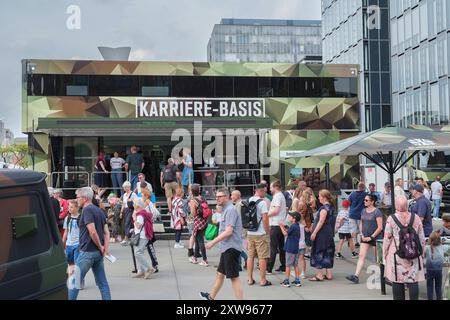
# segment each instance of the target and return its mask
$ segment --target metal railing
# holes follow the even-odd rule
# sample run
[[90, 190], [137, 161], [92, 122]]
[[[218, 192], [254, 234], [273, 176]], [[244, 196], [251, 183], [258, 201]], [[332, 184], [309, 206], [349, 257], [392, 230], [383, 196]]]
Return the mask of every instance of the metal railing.
[[[50, 186], [56, 188], [64, 190], [75, 190], [80, 187], [90, 186], [90, 176], [88, 172], [82, 171], [66, 171], [64, 172], [53, 172], [48, 175], [49, 179]], [[67, 185], [69, 181], [73, 186], [68, 188]]]

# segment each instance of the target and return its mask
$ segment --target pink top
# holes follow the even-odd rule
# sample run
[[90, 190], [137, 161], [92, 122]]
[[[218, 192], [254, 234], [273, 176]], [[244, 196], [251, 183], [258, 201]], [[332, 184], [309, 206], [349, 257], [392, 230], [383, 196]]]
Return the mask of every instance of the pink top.
[[[419, 259], [409, 260], [403, 259], [397, 256], [396, 255], [397, 267], [397, 281], [396, 276], [394, 255], [397, 250], [396, 246], [399, 242], [399, 235], [400, 229], [395, 222], [392, 217], [388, 217], [385, 227], [383, 245], [383, 254], [385, 261], [385, 276], [390, 282], [405, 283], [411, 283], [423, 281], [425, 280], [425, 266], [424, 262], [425, 252], [425, 244], [426, 242], [422, 223], [419, 217], [416, 215], [414, 220], [413, 227], [417, 232], [423, 248], [423, 256], [419, 257]], [[403, 221], [399, 213], [395, 213], [396, 216], [403, 225], [407, 226], [411, 218], [411, 213], [406, 213], [406, 221]]]

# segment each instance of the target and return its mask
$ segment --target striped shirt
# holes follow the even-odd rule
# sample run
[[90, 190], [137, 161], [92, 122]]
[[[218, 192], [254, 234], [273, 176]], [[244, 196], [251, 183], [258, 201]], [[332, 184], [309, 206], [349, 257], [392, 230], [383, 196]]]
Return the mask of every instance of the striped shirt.
[[336, 221], [337, 219], [338, 223], [341, 219], [344, 219], [344, 223], [342, 225], [338, 230], [338, 233], [347, 234], [351, 233], [352, 228], [351, 223], [349, 218], [349, 214], [348, 210], [343, 210], [343, 209], [339, 211]]

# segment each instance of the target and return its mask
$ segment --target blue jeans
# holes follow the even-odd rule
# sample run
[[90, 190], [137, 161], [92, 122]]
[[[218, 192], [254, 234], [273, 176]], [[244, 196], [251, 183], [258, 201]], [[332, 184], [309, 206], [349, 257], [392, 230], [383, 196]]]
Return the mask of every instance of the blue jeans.
[[134, 190], [136, 188], [138, 180], [138, 174], [139, 173], [135, 174], [130, 173], [130, 180], [131, 186], [131, 190]]
[[114, 192], [119, 198], [123, 182], [123, 176], [122, 169], [112, 169], [111, 175], [113, 186]]
[[439, 216], [441, 201], [441, 199], [435, 199], [433, 200], [434, 204], [433, 217], [438, 218]]
[[106, 277], [103, 261], [103, 257], [99, 251], [93, 252], [88, 252], [80, 251], [78, 258], [76, 262], [75, 275], [74, 279], [69, 284], [69, 300], [76, 300], [79, 292], [81, 282], [83, 282], [87, 273], [91, 268], [94, 275], [96, 283], [100, 291], [103, 300], [111, 300], [110, 289]]
[[427, 270], [426, 278], [427, 284], [427, 294], [428, 300], [433, 300], [433, 293], [435, 290], [436, 294], [436, 300], [442, 300], [442, 270]]
[[247, 261], [248, 257], [247, 253], [243, 250], [242, 249], [240, 256], [241, 259], [240, 260], [241, 264], [243, 259], [244, 263]]
[[79, 244], [72, 246], [66, 246], [66, 250], [65, 250], [67, 258], [68, 263], [71, 264], [75, 264], [76, 260], [77, 261], [79, 254]]

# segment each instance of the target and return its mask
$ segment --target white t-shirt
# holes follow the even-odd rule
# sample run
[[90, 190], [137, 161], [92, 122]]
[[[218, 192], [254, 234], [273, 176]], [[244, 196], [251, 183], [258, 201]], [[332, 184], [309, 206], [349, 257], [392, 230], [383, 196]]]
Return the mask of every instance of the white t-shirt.
[[257, 231], [248, 231], [247, 235], [265, 235], [266, 233], [263, 224], [262, 218], [263, 214], [267, 214], [268, 213], [268, 209], [266, 203], [263, 198], [258, 197], [254, 196], [249, 199], [249, 203], [251, 202], [255, 202], [260, 199], [263, 200], [259, 202], [257, 206], [257, 213], [258, 221], [260, 221]]
[[[125, 192], [123, 195], [123, 206], [124, 208], [128, 208], [128, 204], [129, 194], [128, 196]], [[133, 191], [132, 193], [131, 191], [130, 196], [131, 201], [135, 201], [133, 200], [137, 198], [137, 196]]]
[[432, 198], [433, 200], [437, 199], [441, 199], [441, 194], [442, 188], [443, 188], [441, 183], [437, 181], [434, 181], [431, 185], [432, 194]]
[[424, 193], [423, 193], [425, 197], [429, 200], [430, 200], [431, 196], [431, 195], [428, 189], [426, 188], [424, 188]]
[[299, 250], [304, 249], [306, 248], [305, 235], [305, 226], [303, 224], [299, 223], [300, 231], [299, 249]]
[[[139, 231], [142, 229], [138, 229], [135, 224], [135, 234], [138, 234], [140, 231], [140, 239], [147, 239], [145, 232], [145, 230]], [[144, 223], [144, 219], [142, 215], [138, 215], [140, 216], [137, 216], [137, 220], [136, 222], [142, 225], [141, 228], [142, 228]]]
[[394, 195], [397, 196], [405, 196], [405, 193], [402, 187], [398, 186], [395, 186], [394, 191]]
[[279, 213], [275, 216], [273, 216], [269, 217], [269, 225], [272, 226], [279, 226], [279, 222], [283, 222], [284, 224], [286, 217], [286, 201], [284, 196], [282, 192], [278, 192], [273, 195], [273, 199], [272, 199], [269, 212], [273, 210], [272, 209], [276, 207], [280, 207]]
[[111, 169], [122, 169], [123, 166], [125, 162], [125, 160], [119, 157], [115, 158], [114, 156], [112, 159], [111, 157], [110, 163]]
[[[147, 185], [147, 189], [151, 190], [149, 191], [152, 192], [153, 192], [152, 186], [149, 182], [145, 181], [145, 182]], [[138, 193], [141, 193], [142, 192], [140, 184], [140, 182], [138, 182], [137, 185], [137, 189]]]

